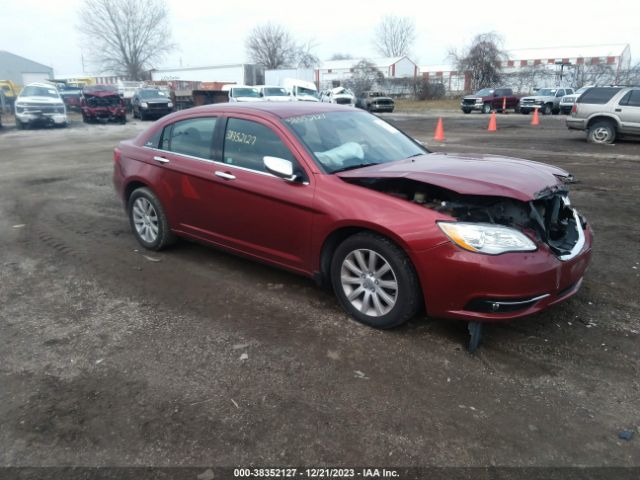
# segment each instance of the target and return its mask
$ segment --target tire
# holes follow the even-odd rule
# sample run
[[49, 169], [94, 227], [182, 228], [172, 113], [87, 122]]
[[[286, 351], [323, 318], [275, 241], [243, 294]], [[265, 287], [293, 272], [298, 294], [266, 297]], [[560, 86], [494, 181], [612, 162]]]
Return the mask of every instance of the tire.
[[552, 104], [545, 104], [541, 109], [541, 113], [544, 115], [548, 115], [552, 114], [552, 109], [553, 111]]
[[[410, 260], [403, 250], [386, 238], [370, 232], [361, 232], [349, 237], [340, 244], [335, 251], [331, 263], [331, 281], [334, 292], [342, 308], [359, 322], [372, 327], [382, 329], [392, 328], [404, 323], [416, 314], [422, 301], [418, 279]], [[366, 271], [372, 265], [371, 271]], [[370, 262], [373, 254], [373, 263]]]
[[151, 190], [145, 187], [142, 187], [135, 190], [130, 196], [127, 203], [127, 209], [131, 228], [137, 240], [144, 248], [155, 251], [161, 250], [174, 243], [176, 239], [175, 235], [171, 232], [169, 224], [160, 201]]
[[464, 114], [469, 114], [471, 113], [471, 109], [465, 108], [463, 109], [462, 110]]
[[518, 102], [514, 107], [514, 113], [519, 113], [520, 111], [520, 105]]
[[491, 104], [487, 103], [485, 103], [482, 108], [482, 112], [483, 114], [487, 114], [491, 113], [492, 109], [492, 108]]
[[602, 144], [610, 144], [615, 141], [617, 132], [614, 124], [610, 121], [602, 120], [594, 123], [590, 126], [587, 135], [587, 139], [589, 143]]

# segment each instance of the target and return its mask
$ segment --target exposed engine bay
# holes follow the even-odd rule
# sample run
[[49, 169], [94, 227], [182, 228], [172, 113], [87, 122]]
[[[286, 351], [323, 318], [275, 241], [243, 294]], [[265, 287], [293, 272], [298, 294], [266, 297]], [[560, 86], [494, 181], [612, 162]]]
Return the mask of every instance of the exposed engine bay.
[[[413, 202], [450, 216], [460, 221], [468, 222], [496, 224], [534, 232], [538, 240], [547, 244], [556, 255], [561, 258], [571, 254], [574, 247], [579, 241], [582, 231], [586, 224], [570, 205], [567, 188], [550, 189], [541, 193], [535, 200], [526, 202], [510, 198], [494, 196], [463, 195], [444, 188], [431, 185], [405, 178], [344, 178], [345, 181]], [[583, 223], [579, 229], [577, 222]]]

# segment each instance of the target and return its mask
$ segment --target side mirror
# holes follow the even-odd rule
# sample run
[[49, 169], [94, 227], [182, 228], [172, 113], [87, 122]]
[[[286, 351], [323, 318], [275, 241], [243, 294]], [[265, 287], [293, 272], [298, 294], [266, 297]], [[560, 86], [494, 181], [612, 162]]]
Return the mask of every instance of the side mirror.
[[290, 182], [294, 182], [298, 180], [298, 176], [293, 173], [293, 163], [288, 160], [276, 157], [268, 156], [264, 156], [263, 159], [264, 165], [267, 171], [272, 174], [278, 177]]

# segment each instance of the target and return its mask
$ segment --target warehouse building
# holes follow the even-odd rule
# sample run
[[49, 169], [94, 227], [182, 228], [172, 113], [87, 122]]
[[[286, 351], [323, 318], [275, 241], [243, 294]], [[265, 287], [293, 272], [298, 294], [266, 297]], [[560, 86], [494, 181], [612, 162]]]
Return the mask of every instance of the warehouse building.
[[382, 74], [385, 79], [414, 79], [418, 74], [419, 70], [417, 65], [405, 55], [398, 57], [389, 57], [366, 59], [356, 59], [325, 61], [315, 72], [317, 84], [321, 90], [341, 86], [344, 82], [348, 82], [352, 77], [354, 72], [354, 67], [360, 62], [365, 60], [373, 64]]
[[0, 50], [0, 80], [9, 80], [18, 85], [24, 85], [35, 82], [44, 81], [53, 78], [53, 68], [6, 51]]
[[[624, 73], [630, 68], [631, 54], [629, 44], [614, 44], [608, 45], [536, 48], [508, 50], [506, 59], [498, 63], [505, 78], [505, 82], [521, 93], [528, 93], [537, 88], [559, 86], [557, 85], [578, 86], [589, 84], [615, 84], [624, 81]], [[448, 93], [457, 94], [470, 90], [470, 80], [468, 74], [458, 71], [453, 65], [426, 65], [420, 67], [420, 75], [433, 83], [443, 83]]]
[[256, 85], [264, 82], [264, 70], [261, 66], [253, 64], [232, 64], [228, 65], [222, 65], [195, 67], [163, 68], [151, 70], [151, 79], [154, 81], [180, 81], [225, 82], [248, 85]]

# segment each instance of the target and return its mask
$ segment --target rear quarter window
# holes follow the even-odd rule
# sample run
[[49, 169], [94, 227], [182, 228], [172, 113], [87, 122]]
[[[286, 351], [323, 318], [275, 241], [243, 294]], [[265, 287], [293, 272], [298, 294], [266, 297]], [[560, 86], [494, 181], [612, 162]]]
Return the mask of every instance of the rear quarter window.
[[594, 87], [584, 92], [579, 98], [577, 103], [596, 104], [605, 104], [609, 102], [622, 88], [600, 87]]

